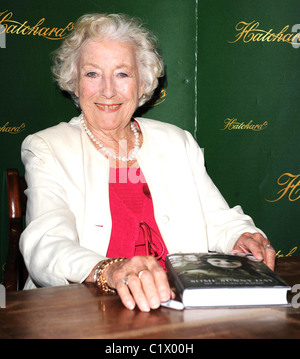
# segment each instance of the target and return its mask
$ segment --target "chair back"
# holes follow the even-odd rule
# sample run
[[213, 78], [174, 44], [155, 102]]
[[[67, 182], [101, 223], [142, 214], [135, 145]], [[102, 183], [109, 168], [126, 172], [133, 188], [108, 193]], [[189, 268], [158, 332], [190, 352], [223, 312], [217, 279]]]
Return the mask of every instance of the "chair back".
[[6, 173], [8, 200], [9, 233], [8, 253], [4, 271], [3, 283], [7, 291], [19, 290], [23, 289], [28, 274], [21, 254], [19, 248], [19, 239], [24, 227], [23, 222], [26, 211], [27, 198], [24, 192], [27, 187], [27, 185], [24, 177], [19, 175], [18, 169], [8, 169]]

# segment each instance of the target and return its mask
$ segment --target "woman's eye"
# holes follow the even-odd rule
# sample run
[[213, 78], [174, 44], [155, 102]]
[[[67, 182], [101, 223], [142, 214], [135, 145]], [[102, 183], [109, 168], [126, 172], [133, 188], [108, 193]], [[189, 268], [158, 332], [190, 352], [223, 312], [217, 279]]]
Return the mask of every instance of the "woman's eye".
[[119, 76], [123, 78], [124, 78], [128, 76], [127, 74], [122, 72], [123, 73], [119, 73]]
[[97, 76], [97, 73], [95, 72], [89, 72], [88, 71], [87, 76], [93, 78]]

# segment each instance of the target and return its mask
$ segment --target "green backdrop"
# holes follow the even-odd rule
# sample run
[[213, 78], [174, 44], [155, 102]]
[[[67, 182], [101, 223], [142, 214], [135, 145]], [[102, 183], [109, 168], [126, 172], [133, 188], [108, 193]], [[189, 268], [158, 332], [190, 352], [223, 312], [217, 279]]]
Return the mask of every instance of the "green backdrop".
[[300, 30], [292, 27], [300, 22], [300, 12], [299, 1], [289, 0], [278, 2], [267, 0], [243, 0], [239, 1], [199, 0], [198, 73], [198, 140], [204, 149], [208, 171], [230, 205], [241, 204], [245, 212], [251, 215], [259, 227], [263, 229], [273, 243], [278, 256], [299, 253], [300, 181], [299, 155], [300, 151], [300, 48], [290, 43]]
[[299, 30], [291, 28], [300, 21], [300, 9], [296, 0], [289, 0], [276, 4], [269, 0], [234, 0], [125, 0], [69, 1], [53, 0], [43, 3], [36, 0], [2, 0], [0, 6], [0, 71], [1, 90], [0, 137], [0, 204], [0, 265], [4, 265], [7, 248], [7, 221], [5, 168], [15, 167], [24, 172], [20, 159], [20, 147], [24, 138], [29, 134], [63, 121], [67, 121], [78, 112], [71, 101], [58, 90], [51, 77], [51, 53], [56, 49], [72, 27], [72, 23], [81, 15], [92, 12], [123, 13], [138, 17], [158, 36], [166, 66], [167, 75], [161, 83], [160, 91], [154, 103], [143, 108], [142, 115], [175, 124], [191, 132], [204, 150], [208, 172], [231, 206], [239, 204], [253, 217], [257, 225], [266, 232], [279, 255], [288, 255], [299, 252], [298, 225], [297, 219], [300, 212], [300, 175], [298, 161], [300, 131], [299, 122], [299, 89], [300, 69], [299, 64], [300, 48], [290, 42]]

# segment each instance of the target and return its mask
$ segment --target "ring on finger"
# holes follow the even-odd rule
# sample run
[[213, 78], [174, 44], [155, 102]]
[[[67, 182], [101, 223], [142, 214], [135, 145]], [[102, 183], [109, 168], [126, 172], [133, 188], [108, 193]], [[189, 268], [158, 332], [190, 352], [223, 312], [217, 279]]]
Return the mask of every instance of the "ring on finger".
[[270, 244], [266, 245], [265, 244], [264, 249], [273, 249], [272, 245]]
[[126, 276], [123, 278], [122, 277], [122, 282], [124, 285], [128, 285], [129, 278], [133, 276], [137, 276], [133, 273], [131, 274], [130, 274]]
[[141, 270], [138, 272], [138, 276], [140, 280], [141, 280], [141, 279], [143, 272], [148, 271], [146, 269], [142, 269], [144, 270]]

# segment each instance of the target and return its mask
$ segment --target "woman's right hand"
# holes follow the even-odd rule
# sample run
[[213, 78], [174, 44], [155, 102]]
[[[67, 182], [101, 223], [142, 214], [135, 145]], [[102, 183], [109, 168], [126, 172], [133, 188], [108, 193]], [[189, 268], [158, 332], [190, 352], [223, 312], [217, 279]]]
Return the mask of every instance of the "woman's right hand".
[[146, 312], [159, 307], [161, 302], [165, 302], [175, 297], [174, 293], [170, 288], [166, 273], [155, 258], [151, 256], [136, 256], [127, 260], [114, 263], [107, 268], [103, 274], [105, 280], [106, 280], [109, 287], [116, 289], [125, 307], [131, 310], [137, 305], [140, 310]]

